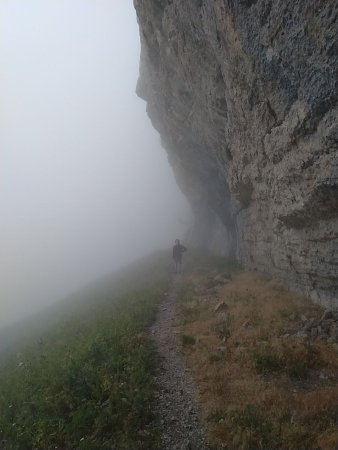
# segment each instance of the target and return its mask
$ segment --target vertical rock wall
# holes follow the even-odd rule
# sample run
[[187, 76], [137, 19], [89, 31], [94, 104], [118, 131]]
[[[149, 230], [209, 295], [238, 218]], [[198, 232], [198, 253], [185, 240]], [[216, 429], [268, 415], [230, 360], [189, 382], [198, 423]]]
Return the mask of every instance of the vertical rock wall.
[[229, 254], [237, 254], [245, 267], [269, 273], [291, 287], [317, 300], [334, 305], [338, 303], [338, 8], [336, 0], [189, 0], [134, 0], [139, 22], [142, 47], [140, 78], [137, 93], [147, 101], [149, 115], [155, 127], [160, 133], [178, 182], [194, 209], [197, 219], [196, 238]]

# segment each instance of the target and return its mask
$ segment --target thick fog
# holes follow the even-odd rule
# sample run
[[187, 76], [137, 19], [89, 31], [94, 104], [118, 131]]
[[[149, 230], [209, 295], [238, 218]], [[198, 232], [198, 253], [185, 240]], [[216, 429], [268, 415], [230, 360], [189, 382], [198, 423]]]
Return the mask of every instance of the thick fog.
[[176, 185], [158, 136], [152, 128], [145, 111], [145, 104], [135, 93], [139, 62], [139, 34], [132, 0], [1, 0], [0, 5], [0, 96], [0, 152], [0, 227], [1, 265], [0, 269], [1, 309], [0, 326], [15, 321], [65, 296], [74, 290], [132, 260], [157, 249], [171, 246], [174, 239], [183, 235], [189, 221], [189, 207]]

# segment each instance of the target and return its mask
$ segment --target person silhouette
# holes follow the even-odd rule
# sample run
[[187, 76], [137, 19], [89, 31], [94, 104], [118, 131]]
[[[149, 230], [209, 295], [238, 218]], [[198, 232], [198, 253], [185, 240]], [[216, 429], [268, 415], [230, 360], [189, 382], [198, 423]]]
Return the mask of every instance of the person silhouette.
[[182, 245], [181, 244], [179, 239], [177, 239], [175, 240], [175, 244], [173, 247], [173, 257], [175, 264], [175, 273], [181, 273], [182, 263], [182, 257], [184, 252], [187, 251], [187, 248]]

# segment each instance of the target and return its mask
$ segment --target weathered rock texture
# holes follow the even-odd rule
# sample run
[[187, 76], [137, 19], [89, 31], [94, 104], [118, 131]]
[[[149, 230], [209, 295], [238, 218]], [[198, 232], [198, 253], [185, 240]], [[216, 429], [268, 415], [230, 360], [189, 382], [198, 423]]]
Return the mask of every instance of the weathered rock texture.
[[245, 267], [262, 271], [277, 277], [289, 286], [317, 300], [337, 305], [338, 289], [338, 1], [330, 0], [134, 0], [140, 25], [142, 46], [141, 66], [138, 93], [148, 102], [148, 113], [160, 133], [179, 184], [191, 203], [198, 219], [199, 240], [218, 235], [217, 244], [224, 251], [237, 254]]

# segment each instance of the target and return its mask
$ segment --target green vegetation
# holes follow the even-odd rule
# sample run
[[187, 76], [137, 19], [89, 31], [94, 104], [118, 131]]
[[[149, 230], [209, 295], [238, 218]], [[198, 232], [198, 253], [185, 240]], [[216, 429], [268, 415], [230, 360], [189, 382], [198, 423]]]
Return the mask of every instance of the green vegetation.
[[178, 289], [177, 296], [177, 301], [180, 303], [187, 303], [194, 300], [196, 294], [194, 285], [191, 281], [190, 283], [185, 283]]
[[40, 450], [59, 449], [100, 450], [116, 448], [120, 450], [156, 449], [158, 441], [157, 431], [151, 409], [153, 394], [153, 369], [156, 362], [156, 353], [152, 342], [145, 331], [155, 317], [156, 302], [168, 283], [168, 265], [157, 257], [156, 261], [140, 262], [141, 267], [119, 275], [118, 289], [107, 285], [95, 296], [95, 288], [90, 289], [90, 294], [82, 304], [79, 299], [71, 305], [64, 306], [64, 310], [50, 329], [39, 335], [39, 339], [34, 339], [26, 349], [6, 359], [0, 368], [0, 440], [5, 450]]
[[229, 413], [229, 417], [234, 428], [237, 432], [235, 442], [244, 447], [245, 448], [263, 449], [276, 450], [281, 448], [281, 443], [279, 433], [275, 433], [272, 423], [267, 419], [259, 408], [254, 405], [249, 404], [242, 409], [236, 409], [230, 412]]
[[184, 262], [183, 271], [185, 275], [197, 274], [202, 275], [204, 274], [209, 275], [212, 271], [222, 276], [231, 278], [232, 274], [238, 272], [243, 269], [240, 264], [237, 260], [233, 259], [227, 259], [221, 256], [218, 256], [212, 253], [207, 252], [202, 249], [198, 250], [194, 249], [190, 250], [190, 248], [185, 257]]
[[254, 351], [252, 355], [253, 360], [255, 368], [258, 373], [265, 374], [271, 373], [282, 369], [282, 365], [279, 357], [270, 350], [272, 349], [265, 349], [262, 351]]
[[229, 338], [231, 334], [233, 326], [233, 319], [231, 315], [224, 313], [222, 313], [218, 319], [217, 317], [217, 320], [214, 326], [214, 331], [221, 340], [225, 340]]
[[209, 356], [209, 361], [211, 364], [226, 360], [225, 359], [225, 354], [222, 352], [218, 352], [220, 353], [213, 353], [210, 355]]
[[224, 421], [225, 418], [227, 413], [223, 410], [215, 410], [208, 414], [208, 415], [206, 419], [208, 423], [209, 422], [218, 423]]
[[199, 318], [199, 312], [194, 300], [196, 289], [195, 285], [192, 283], [185, 283], [178, 289], [177, 296], [177, 306], [180, 312], [181, 320], [182, 325], [193, 322]]
[[[238, 448], [265, 450], [307, 450], [311, 448], [319, 448], [316, 443], [318, 435], [321, 435], [326, 428], [330, 427], [334, 428], [336, 424], [334, 418], [335, 411], [331, 408], [329, 412], [322, 417], [321, 414], [311, 415], [306, 416], [303, 422], [299, 423], [297, 429], [294, 425], [290, 425], [293, 415], [291, 410], [280, 411], [278, 415], [272, 416], [264, 410], [252, 404], [247, 404], [244, 408], [231, 410], [228, 414], [232, 426], [231, 431], [234, 445]], [[313, 428], [309, 427], [307, 422], [313, 418]]]
[[266, 375], [275, 372], [286, 372], [291, 379], [306, 379], [313, 369], [324, 369], [326, 366], [325, 362], [321, 359], [318, 348], [315, 344], [307, 343], [298, 343], [297, 345], [293, 344], [284, 344], [276, 349], [269, 345], [262, 349], [257, 350], [252, 353], [252, 357], [255, 368], [257, 372]]
[[196, 340], [193, 336], [187, 335], [186, 336], [185, 334], [180, 336], [181, 342], [183, 346], [191, 346], [196, 344]]

